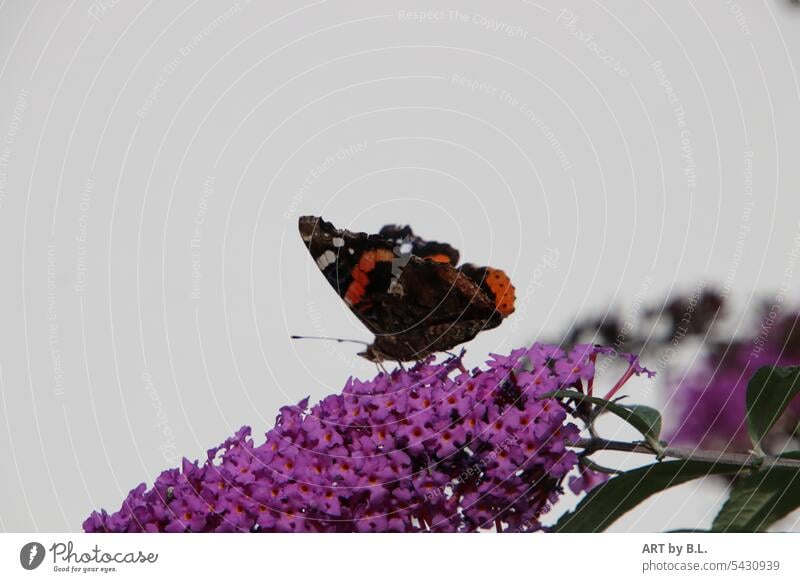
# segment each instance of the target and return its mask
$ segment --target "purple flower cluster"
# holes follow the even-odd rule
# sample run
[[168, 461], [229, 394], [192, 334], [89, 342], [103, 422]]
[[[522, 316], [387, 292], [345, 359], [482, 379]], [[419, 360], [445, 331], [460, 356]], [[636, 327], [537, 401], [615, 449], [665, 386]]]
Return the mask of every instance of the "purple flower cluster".
[[[431, 358], [408, 369], [378, 374], [372, 381], [348, 380], [342, 394], [328, 396], [309, 410], [307, 399], [279, 411], [275, 428], [267, 432], [265, 442], [256, 447], [247, 427], [209, 452], [203, 464], [184, 459], [181, 469], [165, 470], [148, 491], [143, 483], [132, 490], [117, 513], [93, 512], [83, 525], [86, 532], [413, 532], [417, 531], [468, 532], [490, 527], [500, 531], [533, 531], [541, 529], [539, 519], [563, 491], [563, 480], [579, 461], [576, 453], [566, 447], [580, 432], [567, 418], [568, 411], [559, 401], [541, 396], [556, 389], [579, 388], [594, 378], [594, 359], [603, 349], [582, 345], [567, 353], [554, 346], [535, 344], [503, 356], [493, 355], [485, 368], [466, 371], [459, 356], [434, 365]], [[585, 471], [570, 484], [576, 492], [594, 485], [599, 479]]]
[[[678, 423], [670, 438], [671, 443], [692, 445], [713, 450], [746, 451], [752, 447], [747, 433], [745, 399], [748, 382], [761, 366], [788, 366], [800, 364], [800, 313], [788, 313], [782, 316], [769, 309], [751, 336], [738, 339], [713, 347], [699, 363], [684, 378], [672, 380], [677, 385], [673, 396], [679, 410]], [[800, 399], [795, 399], [770, 433], [766, 442], [767, 448], [773, 443], [778, 451], [784, 442], [795, 434], [800, 422]]]

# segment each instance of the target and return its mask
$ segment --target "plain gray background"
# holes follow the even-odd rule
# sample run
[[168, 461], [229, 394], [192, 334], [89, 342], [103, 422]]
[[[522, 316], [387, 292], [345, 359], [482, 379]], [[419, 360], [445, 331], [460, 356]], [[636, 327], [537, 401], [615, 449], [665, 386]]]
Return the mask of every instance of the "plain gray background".
[[[341, 227], [373, 231], [388, 222], [411, 223], [421, 236], [449, 241], [470, 261], [506, 268], [517, 286], [518, 313], [469, 344], [470, 364], [542, 336], [559, 337], [577, 316], [617, 305], [634, 315], [642, 301], [716, 282], [740, 309], [785, 285], [788, 302], [800, 286], [791, 249], [799, 230], [800, 89], [796, 67], [800, 49], [800, 14], [787, 2], [653, 2], [357, 2], [339, 1], [249, 3], [205, 0], [172, 2], [12, 0], [0, 4], [0, 444], [4, 463], [0, 485], [0, 531], [75, 531], [93, 508], [117, 509], [128, 490], [187, 457], [196, 458], [246, 423], [259, 435], [272, 426], [279, 405], [340, 390], [348, 375], [372, 376], [375, 367], [355, 357], [358, 345], [288, 341], [292, 332], [370, 339], [317, 271], [295, 231], [298, 214], [321, 214]], [[708, 526], [725, 489], [714, 482], [687, 484], [655, 498], [614, 525], [615, 532]], [[664, 403], [656, 382], [631, 383], [632, 401]], [[648, 460], [617, 455], [608, 461], [630, 466]], [[609, 423], [607, 436], [633, 437]], [[598, 380], [613, 384], [615, 371]], [[556, 512], [573, 504], [569, 495]]]

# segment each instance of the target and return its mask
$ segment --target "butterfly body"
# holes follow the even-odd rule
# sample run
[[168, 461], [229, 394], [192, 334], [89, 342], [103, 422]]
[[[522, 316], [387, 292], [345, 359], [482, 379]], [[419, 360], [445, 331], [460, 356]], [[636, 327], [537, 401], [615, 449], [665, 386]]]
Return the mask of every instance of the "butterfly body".
[[460, 253], [448, 244], [424, 240], [414, 234], [410, 227], [387, 225], [377, 234], [358, 233], [338, 228], [318, 217], [304, 216], [299, 219], [299, 229], [302, 240], [325, 277], [352, 311], [375, 336], [375, 340], [361, 355], [372, 361], [417, 361], [430, 354], [448, 350], [473, 338], [481, 331], [496, 327], [514, 310], [514, 287], [504, 272], [498, 269], [468, 265], [457, 267]]

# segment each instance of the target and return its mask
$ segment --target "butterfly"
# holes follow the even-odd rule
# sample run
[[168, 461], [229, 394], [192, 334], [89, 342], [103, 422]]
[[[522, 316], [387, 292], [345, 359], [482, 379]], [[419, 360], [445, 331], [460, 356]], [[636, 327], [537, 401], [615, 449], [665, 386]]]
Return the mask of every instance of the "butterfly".
[[515, 289], [506, 273], [499, 269], [468, 264], [458, 266], [459, 252], [447, 243], [427, 241], [415, 235], [409, 226], [386, 225], [376, 235], [339, 229], [319, 216], [303, 216], [298, 219], [300, 236], [319, 269], [346, 304], [376, 338], [360, 355], [371, 361], [418, 361], [431, 354], [446, 351], [475, 337], [479, 332], [497, 327], [514, 311]]

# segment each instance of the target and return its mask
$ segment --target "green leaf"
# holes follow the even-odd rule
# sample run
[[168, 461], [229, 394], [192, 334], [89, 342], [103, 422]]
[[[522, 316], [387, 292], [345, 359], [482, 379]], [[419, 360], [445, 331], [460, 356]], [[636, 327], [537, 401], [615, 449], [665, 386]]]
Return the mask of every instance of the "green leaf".
[[691, 480], [713, 474], [734, 474], [741, 468], [737, 465], [699, 461], [678, 460], [657, 463], [629, 471], [611, 479], [592, 490], [578, 505], [575, 510], [562, 516], [555, 525], [553, 529], [558, 532], [602, 532], [621, 516], [654, 494]]
[[[615, 404], [615, 406], [628, 409], [632, 413], [629, 422], [646, 437], [650, 437], [656, 441], [658, 441], [661, 432], [662, 424], [662, 418], [660, 412], [654, 408], [642, 405], [621, 405]], [[635, 419], [637, 423], [644, 421], [641, 427], [633, 423]], [[646, 427], [646, 431], [641, 430]]]
[[651, 445], [658, 445], [662, 424], [661, 414], [656, 410], [650, 407], [641, 405], [622, 405], [600, 398], [588, 396], [578, 391], [566, 390], [558, 390], [544, 395], [545, 397], [564, 398], [588, 402], [616, 415], [630, 424], [643, 435]]
[[[713, 532], [756, 532], [765, 531], [776, 521], [800, 506], [800, 470], [777, 467], [770, 468], [738, 479], [732, 487], [728, 499], [716, 517], [712, 526]], [[800, 458], [799, 452], [781, 455], [790, 458]]]
[[782, 367], [763, 366], [755, 373], [748, 384], [746, 399], [747, 422], [749, 435], [756, 449], [760, 450], [761, 441], [782, 414], [790, 402], [800, 391], [800, 367]]

